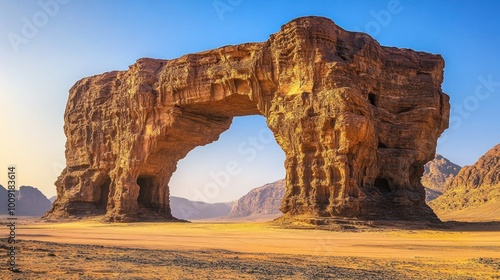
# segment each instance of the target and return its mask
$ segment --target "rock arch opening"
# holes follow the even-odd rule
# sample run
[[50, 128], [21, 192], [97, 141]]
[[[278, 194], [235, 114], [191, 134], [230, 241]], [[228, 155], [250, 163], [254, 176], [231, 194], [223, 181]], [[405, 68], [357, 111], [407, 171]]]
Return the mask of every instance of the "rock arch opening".
[[[233, 214], [231, 209], [239, 199], [255, 188], [283, 179], [285, 175], [284, 162], [285, 156], [283, 151], [276, 141], [272, 132], [267, 126], [265, 117], [260, 115], [234, 117], [230, 128], [222, 133], [217, 141], [207, 145], [194, 148], [187, 156], [179, 161], [169, 183], [170, 195], [170, 204], [173, 216], [180, 219], [191, 220], [214, 218], [224, 219], [231, 215], [231, 219], [249, 219], [251, 215], [257, 215], [262, 212], [274, 213], [276, 215], [269, 215], [269, 219], [280, 216], [279, 203], [276, 207], [276, 197], [268, 197], [275, 200], [262, 209], [257, 209], [257, 204], [267, 202], [265, 197], [251, 198], [255, 203], [255, 207], [247, 205], [249, 215], [243, 215], [241, 210], [238, 214]], [[283, 191], [277, 195], [282, 199]], [[199, 201], [204, 203], [195, 203]]]

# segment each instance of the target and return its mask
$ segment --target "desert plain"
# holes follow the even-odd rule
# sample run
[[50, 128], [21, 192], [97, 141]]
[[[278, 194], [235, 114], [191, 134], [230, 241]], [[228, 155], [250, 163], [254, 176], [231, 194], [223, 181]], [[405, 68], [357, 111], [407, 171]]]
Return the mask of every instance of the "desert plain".
[[[446, 222], [438, 229], [422, 229], [372, 228], [331, 231], [324, 230], [284, 228], [269, 222], [221, 222], [209, 221], [186, 223], [103, 223], [92, 219], [73, 222], [50, 223], [37, 220], [25, 220], [18, 226], [16, 235], [18, 250], [17, 262], [20, 272], [12, 273], [2, 266], [1, 279], [500, 279], [500, 223], [480, 223]], [[2, 250], [6, 250], [7, 241], [4, 237], [1, 241]]]

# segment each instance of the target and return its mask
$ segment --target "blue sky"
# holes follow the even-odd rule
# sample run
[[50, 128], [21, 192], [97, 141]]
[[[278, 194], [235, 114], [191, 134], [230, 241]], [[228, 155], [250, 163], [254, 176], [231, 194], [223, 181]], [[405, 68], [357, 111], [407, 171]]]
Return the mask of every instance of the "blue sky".
[[[264, 41], [284, 24], [298, 16], [315, 15], [328, 17], [346, 30], [366, 32], [384, 45], [442, 54], [446, 62], [443, 90], [450, 95], [452, 107], [450, 127], [439, 141], [438, 152], [460, 165], [470, 165], [489, 149], [500, 142], [500, 16], [500, 1], [420, 1], [412, 0], [352, 1], [266, 1], [232, 0], [184, 1], [53, 0], [18, 1], [0, 0], [0, 165], [17, 164], [20, 184], [36, 186], [49, 197], [55, 194], [54, 182], [64, 165], [64, 149], [63, 116], [69, 88], [80, 78], [112, 70], [125, 70], [140, 57], [172, 59], [187, 53], [196, 52], [231, 44]], [[215, 180], [213, 175], [224, 171], [228, 162], [237, 162], [240, 169], [237, 175], [232, 175], [227, 185], [204, 196], [207, 201], [229, 201], [237, 198], [252, 188], [284, 177], [283, 153], [273, 140], [251, 146], [249, 140], [266, 132], [265, 121], [261, 116], [236, 118], [231, 129], [223, 134], [218, 142], [194, 150], [180, 163], [170, 185], [172, 194], [192, 199], [203, 193], [206, 186]], [[0, 175], [0, 183], [5, 184], [6, 175]]]

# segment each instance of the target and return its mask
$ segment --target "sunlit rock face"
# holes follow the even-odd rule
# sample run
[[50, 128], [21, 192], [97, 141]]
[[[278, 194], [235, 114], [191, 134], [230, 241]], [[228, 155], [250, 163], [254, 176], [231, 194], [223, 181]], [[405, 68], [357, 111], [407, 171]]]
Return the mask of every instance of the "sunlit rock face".
[[304, 17], [289, 22], [265, 42], [241, 44], [183, 56], [173, 60], [141, 58], [126, 71], [116, 71], [82, 79], [71, 88], [65, 114], [66, 152], [67, 166], [56, 182], [58, 198], [47, 217], [83, 215], [105, 215], [111, 221], [123, 221], [153, 219], [172, 219], [169, 203], [169, 181], [178, 161], [194, 148], [217, 140], [220, 134], [229, 128], [233, 117], [257, 114], [265, 116], [269, 127], [286, 155], [286, 190], [281, 209], [289, 219], [303, 215], [317, 217], [347, 217], [363, 219], [400, 219], [437, 220], [436, 216], [424, 202], [424, 190], [420, 182], [424, 164], [434, 157], [437, 138], [448, 127], [449, 99], [442, 91], [444, 61], [439, 55], [381, 46], [367, 34], [344, 31], [328, 18]]

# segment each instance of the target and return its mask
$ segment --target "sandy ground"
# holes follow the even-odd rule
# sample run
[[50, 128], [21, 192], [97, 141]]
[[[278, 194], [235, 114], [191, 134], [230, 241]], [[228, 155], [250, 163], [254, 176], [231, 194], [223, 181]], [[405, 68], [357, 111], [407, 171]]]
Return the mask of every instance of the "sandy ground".
[[[18, 263], [21, 273], [11, 273], [3, 265], [0, 279], [31, 279], [332, 279], [500, 279], [500, 225], [458, 224], [452, 229], [435, 231], [427, 230], [385, 230], [354, 232], [337, 232], [314, 230], [283, 229], [264, 223], [154, 223], [106, 224], [93, 221], [81, 221], [69, 223], [29, 223], [19, 226], [16, 233], [19, 241]], [[6, 250], [6, 239], [1, 239], [2, 250]]]
[[478, 207], [468, 208], [456, 211], [449, 213], [440, 214], [439, 217], [442, 221], [451, 221], [449, 220], [458, 221], [495, 221], [500, 222], [500, 201], [493, 201]]

